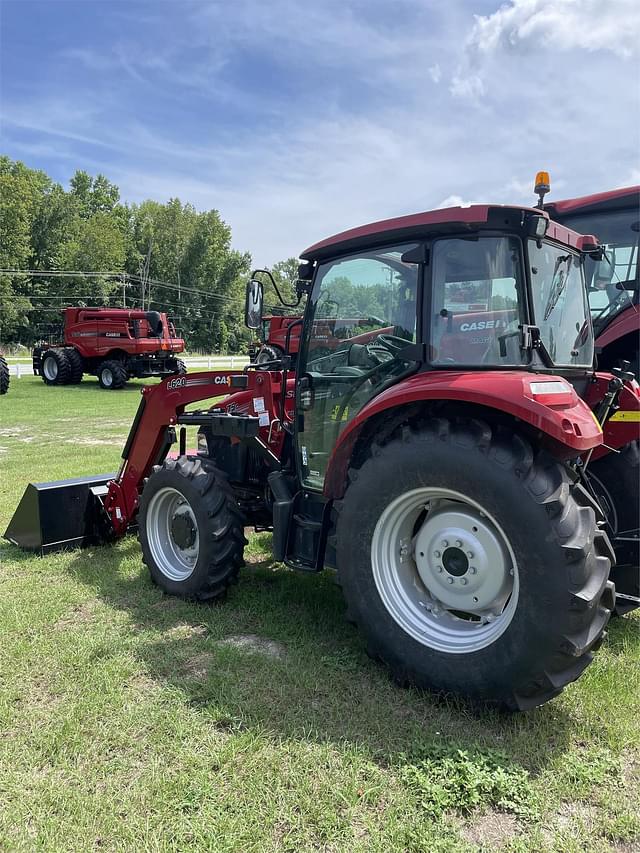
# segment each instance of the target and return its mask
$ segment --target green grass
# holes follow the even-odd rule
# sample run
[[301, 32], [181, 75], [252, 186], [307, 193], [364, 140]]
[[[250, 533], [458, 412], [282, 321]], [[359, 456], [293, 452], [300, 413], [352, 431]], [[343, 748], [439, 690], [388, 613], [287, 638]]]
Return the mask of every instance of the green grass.
[[[395, 687], [381, 668], [368, 659], [358, 632], [343, 621], [343, 601], [330, 573], [314, 576], [294, 574], [268, 561], [268, 534], [253, 536], [241, 581], [223, 605], [201, 606], [165, 597], [150, 583], [134, 536], [114, 546], [36, 558], [3, 543], [0, 553], [0, 850], [87, 850], [334, 851], [627, 851], [639, 849], [640, 841], [640, 622], [636, 616], [613, 621], [608, 639], [583, 678], [552, 703], [525, 715], [478, 714], [461, 703]], [[3, 531], [27, 482], [113, 471], [139, 398], [136, 382], [121, 392], [102, 392], [92, 379], [77, 387], [48, 388], [37, 378], [15, 380], [8, 395], [0, 399], [0, 527]]]

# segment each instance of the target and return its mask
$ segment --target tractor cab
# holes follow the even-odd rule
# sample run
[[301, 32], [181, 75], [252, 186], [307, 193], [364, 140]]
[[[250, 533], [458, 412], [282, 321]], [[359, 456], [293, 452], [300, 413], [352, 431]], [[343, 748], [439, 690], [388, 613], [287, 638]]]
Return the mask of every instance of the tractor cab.
[[[305, 251], [302, 256], [312, 277], [304, 287], [309, 293], [297, 366], [298, 388], [297, 450], [305, 489], [323, 491], [329, 463], [347, 426], [381, 394], [414, 373], [442, 374], [486, 371], [488, 384], [500, 384], [496, 371], [555, 374], [579, 381], [593, 366], [594, 344], [584, 277], [586, 249], [596, 253], [595, 238], [584, 237], [552, 222], [544, 211], [516, 207], [476, 206], [432, 212], [380, 223], [333, 237]], [[261, 289], [254, 279], [247, 294], [247, 323], [259, 326]], [[363, 317], [362, 326], [348, 329], [341, 341], [340, 317]], [[334, 344], [327, 348], [327, 328], [331, 326]], [[454, 386], [453, 375], [445, 381]]]

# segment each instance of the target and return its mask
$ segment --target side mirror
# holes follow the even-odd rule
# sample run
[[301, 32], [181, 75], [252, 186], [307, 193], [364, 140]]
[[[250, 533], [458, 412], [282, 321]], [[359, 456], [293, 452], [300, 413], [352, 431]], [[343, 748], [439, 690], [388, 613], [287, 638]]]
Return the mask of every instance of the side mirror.
[[313, 279], [314, 271], [314, 263], [310, 261], [306, 261], [299, 264], [298, 268], [296, 286], [297, 295], [300, 297], [305, 293], [310, 293], [311, 289], [311, 283]]
[[263, 307], [263, 286], [261, 282], [255, 279], [251, 279], [247, 284], [246, 290], [245, 307], [245, 324], [249, 329], [256, 330], [261, 328]]

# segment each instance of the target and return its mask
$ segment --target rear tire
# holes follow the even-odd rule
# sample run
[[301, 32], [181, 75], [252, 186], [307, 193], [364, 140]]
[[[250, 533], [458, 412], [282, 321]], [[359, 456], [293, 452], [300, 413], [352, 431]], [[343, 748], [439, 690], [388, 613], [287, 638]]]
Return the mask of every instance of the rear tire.
[[[622, 448], [618, 453], [612, 452], [589, 464], [586, 474], [603, 510], [609, 526], [616, 556], [616, 564], [611, 573], [618, 593], [640, 597], [640, 542], [616, 542], [616, 536], [627, 531], [637, 530], [640, 520], [640, 442], [634, 441]], [[615, 611], [617, 615], [622, 615], [636, 609], [639, 605], [621, 598], [617, 598]]]
[[581, 487], [573, 484], [565, 468], [545, 453], [536, 453], [522, 436], [478, 421], [438, 419], [416, 433], [406, 428], [402, 436], [373, 451], [358, 470], [351, 470], [344, 500], [337, 503], [337, 564], [348, 610], [367, 637], [370, 654], [385, 661], [398, 681], [523, 711], [557, 696], [568, 683], [578, 678], [592, 660], [592, 651], [601, 643], [613, 604], [613, 585], [608, 581], [611, 551], [608, 539], [598, 528], [591, 500]]
[[177, 375], [183, 375], [187, 373], [187, 369], [186, 365], [184, 361], [180, 359], [176, 359], [176, 368], [173, 372]]
[[147, 481], [141, 497], [139, 519], [139, 537], [144, 562], [149, 568], [152, 580], [168, 594], [203, 601], [224, 597], [229, 586], [237, 581], [240, 568], [244, 565], [243, 554], [245, 543], [243, 517], [223, 473], [211, 466], [203, 467], [201, 460], [182, 456], [175, 460], [167, 460], [162, 467], [158, 467]]
[[10, 377], [8, 364], [3, 356], [0, 356], [0, 395], [4, 395], [8, 392], [10, 383]]
[[106, 360], [99, 365], [97, 372], [100, 387], [106, 390], [117, 390], [124, 387], [128, 377], [126, 369], [120, 361], [114, 360]]
[[65, 385], [69, 383], [70, 373], [71, 370], [66, 350], [59, 348], [52, 348], [45, 351], [42, 356], [42, 365], [41, 372], [43, 380], [47, 385]]
[[79, 352], [72, 348], [65, 350], [70, 367], [69, 384], [78, 384], [82, 381], [84, 370], [84, 364], [83, 359]]

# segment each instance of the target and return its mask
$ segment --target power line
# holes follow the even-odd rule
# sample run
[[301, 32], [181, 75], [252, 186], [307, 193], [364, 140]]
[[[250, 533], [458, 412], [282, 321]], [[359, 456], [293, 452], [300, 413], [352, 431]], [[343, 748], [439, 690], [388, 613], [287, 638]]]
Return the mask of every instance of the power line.
[[[207, 308], [196, 306], [174, 305], [170, 303], [152, 299], [151, 302], [159, 305], [161, 309], [171, 308], [169, 319], [176, 318], [193, 321], [199, 318], [206, 319], [220, 316], [220, 312]], [[31, 306], [18, 309], [18, 313], [25, 314], [34, 312], [53, 313], [60, 314], [66, 308], [74, 308], [84, 310], [100, 309], [102, 308], [107, 310], [116, 306], [102, 305], [61, 305], [54, 307], [31, 305]], [[58, 296], [40, 297], [46, 299], [68, 301], [67, 297]], [[127, 310], [151, 310], [149, 309], [142, 309], [136, 306], [130, 306]], [[13, 300], [0, 300], [0, 307], [3, 302], [11, 304]], [[104, 297], [94, 297], [99, 299]], [[114, 296], [110, 298], [118, 298]]]
[[202, 289], [190, 288], [161, 280], [146, 278], [133, 274], [121, 272], [69, 271], [53, 270], [49, 271], [35, 270], [0, 269], [0, 275], [9, 274], [34, 277], [55, 278], [75, 277], [79, 276], [88, 277], [111, 277], [120, 279], [124, 276], [132, 282], [148, 284], [163, 288], [201, 295], [207, 298], [227, 301], [239, 298], [215, 294]]

